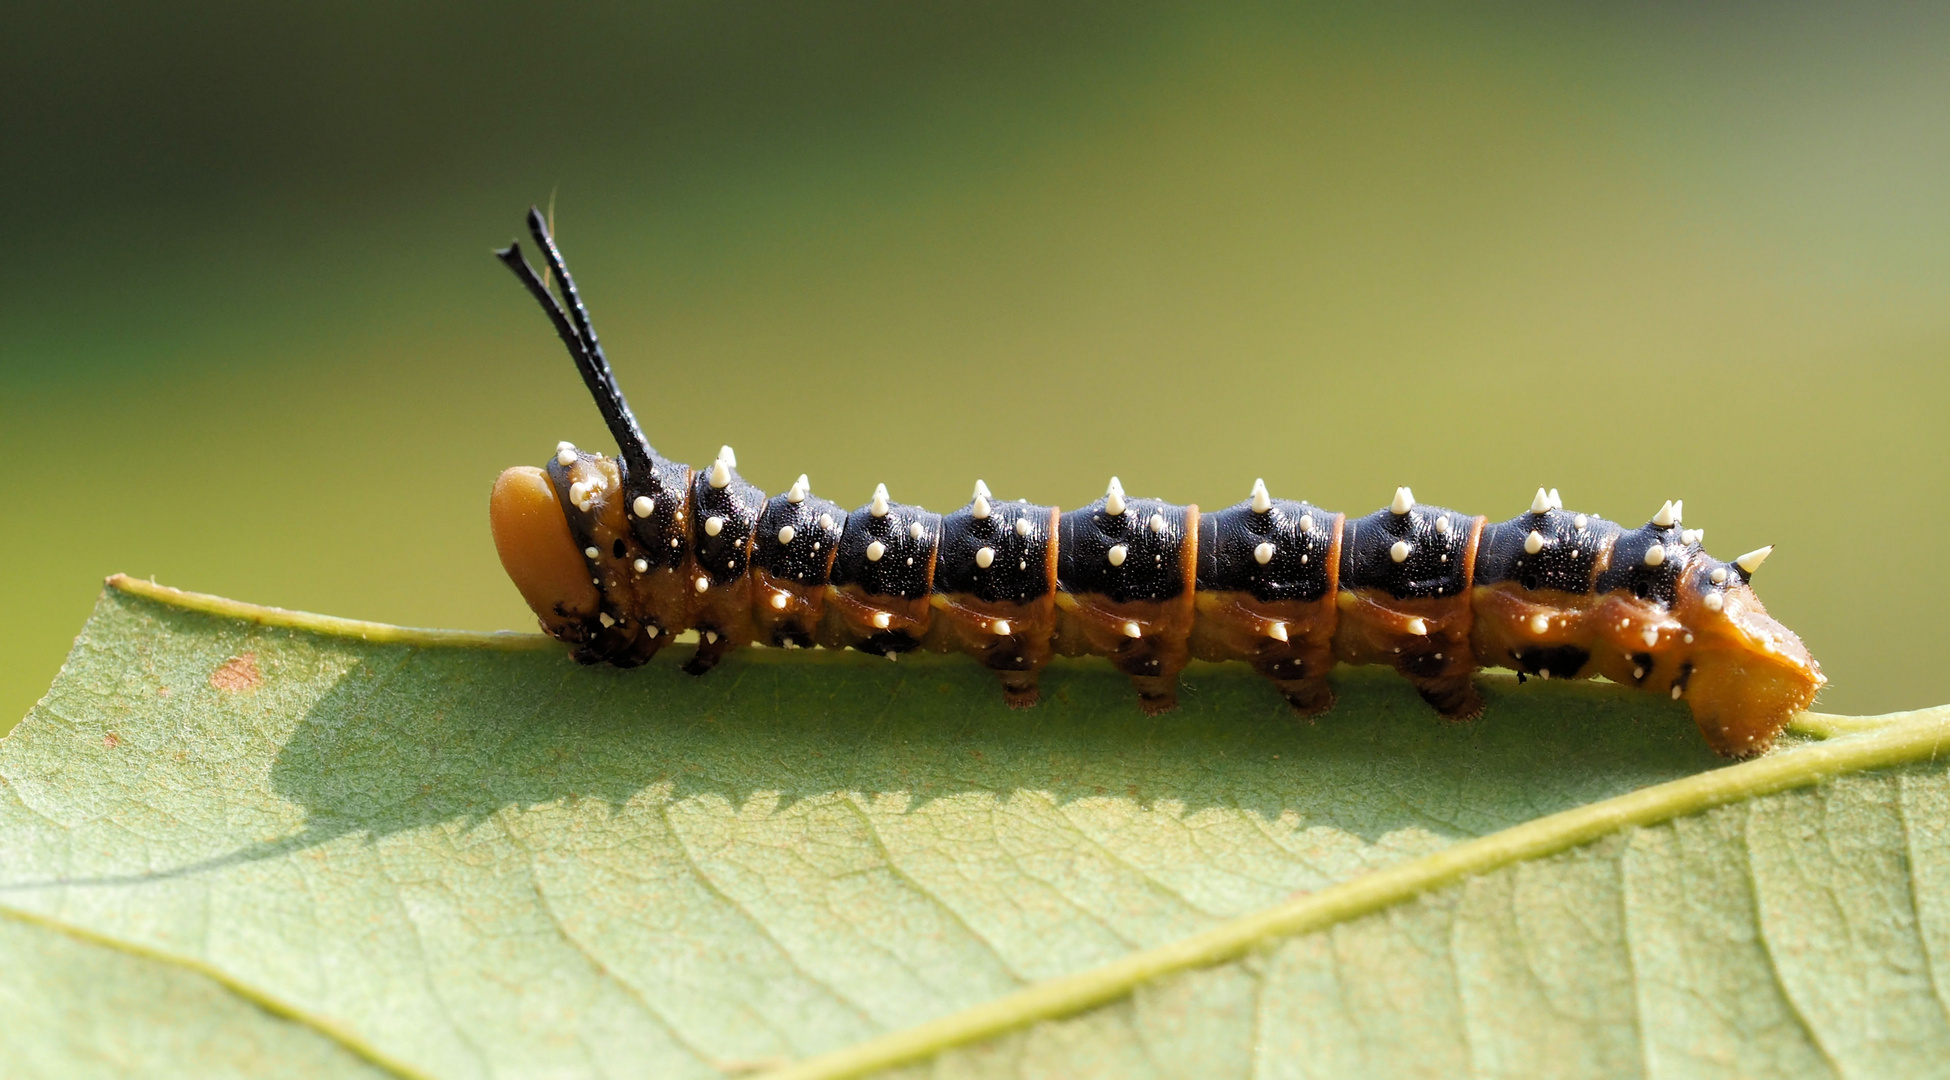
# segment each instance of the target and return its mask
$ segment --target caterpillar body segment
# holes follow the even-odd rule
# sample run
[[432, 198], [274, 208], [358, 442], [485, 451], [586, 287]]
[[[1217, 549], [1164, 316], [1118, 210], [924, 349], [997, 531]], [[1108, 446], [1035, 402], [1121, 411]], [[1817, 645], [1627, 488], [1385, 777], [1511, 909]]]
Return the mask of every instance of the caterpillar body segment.
[[969, 505], [943, 517], [930, 605], [933, 610], [924, 644], [932, 651], [967, 653], [1000, 676], [1007, 704], [1021, 709], [1035, 704], [1038, 696], [1037, 673], [1051, 659], [1058, 617], [1057, 604], [1059, 510], [1022, 502], [996, 503], [980, 481]]
[[757, 640], [775, 647], [790, 648], [815, 646], [825, 609], [827, 586], [847, 515], [838, 505], [810, 494], [808, 480], [802, 475], [789, 492], [770, 498], [759, 520], [753, 543], [754, 619]]
[[1331, 709], [1334, 664], [1384, 664], [1398, 671], [1446, 719], [1471, 720], [1484, 708], [1472, 674], [1493, 665], [1543, 679], [1596, 677], [1687, 700], [1709, 746], [1739, 757], [1765, 751], [1793, 714], [1807, 707], [1826, 680], [1798, 638], [1767, 615], [1749, 584], [1769, 548], [1724, 563], [1705, 554], [1701, 532], [1681, 527], [1682, 504], [1668, 503], [1639, 529], [1564, 510], [1554, 490], [1539, 490], [1528, 512], [1501, 523], [1417, 503], [1406, 487], [1384, 508], [1358, 518], [1271, 496], [1261, 482], [1245, 501], [1215, 512], [1127, 495], [1114, 477], [1103, 497], [1078, 510], [997, 500], [979, 480], [969, 504], [945, 515], [894, 501], [884, 486], [851, 512], [813, 494], [806, 476], [773, 497], [741, 478], [729, 446], [700, 470], [663, 459], [645, 440], [604, 360], [578, 295], [539, 213], [528, 224], [564, 296], [559, 304], [514, 245], [499, 254], [544, 306], [622, 450], [615, 459], [560, 443], [544, 469], [513, 467], [495, 483], [490, 520], [504, 566], [548, 633], [568, 643], [579, 662], [642, 665], [679, 631], [696, 630], [700, 641], [685, 670], [702, 675], [736, 646], [851, 648], [892, 658], [916, 649], [967, 654], [997, 673], [1010, 706], [1034, 705], [1039, 671], [1056, 655], [1101, 655], [1131, 677], [1146, 712], [1175, 706], [1177, 677], [1190, 659], [1247, 662], [1306, 717]]
[[1323, 510], [1306, 503], [1271, 499], [1260, 482], [1248, 500], [1200, 518], [1191, 655], [1207, 661], [1244, 660], [1272, 682], [1300, 715], [1313, 716], [1332, 708], [1335, 696], [1326, 676], [1333, 665], [1344, 515]]
[[1408, 679], [1422, 697], [1447, 719], [1472, 719], [1480, 715], [1484, 704], [1470, 677], [1478, 665], [1473, 648], [1472, 568], [1484, 519], [1436, 507], [1416, 506], [1409, 488], [1400, 488], [1390, 505], [1363, 518], [1344, 521], [1338, 603], [1341, 619], [1335, 635], [1335, 658], [1354, 664], [1387, 664]]
[[1176, 679], [1190, 658], [1189, 644], [1194, 621], [1198, 508], [1175, 506], [1155, 499], [1125, 498], [1120, 483], [1114, 477], [1104, 498], [1083, 509], [1060, 514], [1057, 542], [1056, 652], [1065, 656], [1102, 655], [1133, 680], [1144, 711], [1156, 714], [1176, 706]]

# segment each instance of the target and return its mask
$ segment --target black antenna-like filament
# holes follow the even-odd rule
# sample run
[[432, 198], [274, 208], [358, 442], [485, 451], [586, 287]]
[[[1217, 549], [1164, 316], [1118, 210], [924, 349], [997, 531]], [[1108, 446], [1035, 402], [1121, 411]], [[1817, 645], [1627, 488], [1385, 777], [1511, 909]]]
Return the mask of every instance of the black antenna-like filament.
[[625, 479], [632, 473], [648, 478], [655, 455], [620, 389], [593, 330], [580, 296], [540, 212], [531, 206], [528, 217], [529, 228], [563, 294], [568, 301], [568, 313], [526, 260], [517, 242], [495, 252], [538, 301], [570, 353], [619, 448]]

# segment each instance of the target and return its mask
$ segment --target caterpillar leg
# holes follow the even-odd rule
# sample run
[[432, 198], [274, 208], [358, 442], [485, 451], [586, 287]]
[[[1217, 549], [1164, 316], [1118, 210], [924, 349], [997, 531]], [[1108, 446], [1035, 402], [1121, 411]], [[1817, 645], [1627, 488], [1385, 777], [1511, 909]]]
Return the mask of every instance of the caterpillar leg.
[[[699, 634], [699, 645], [695, 654], [683, 667], [690, 675], [702, 675], [716, 666], [726, 652], [753, 643], [756, 627], [752, 614], [754, 583], [751, 578], [742, 576], [725, 583], [712, 582], [698, 592], [693, 624]], [[700, 571], [696, 581], [707, 581]]]
[[[1140, 709], [1146, 716], [1156, 716], [1174, 710], [1178, 704], [1177, 672], [1168, 675], [1135, 673], [1127, 666], [1120, 664], [1120, 669], [1131, 675], [1133, 686], [1138, 692]], [[1162, 668], [1162, 662], [1155, 659], [1149, 659], [1144, 662], [1146, 668]]]
[[818, 632], [818, 644], [828, 648], [854, 648], [867, 654], [892, 658], [919, 647], [926, 634], [931, 615], [926, 595], [911, 599], [894, 596], [870, 595], [857, 584], [828, 588], [822, 622]]
[[1396, 599], [1379, 590], [1343, 590], [1336, 599], [1341, 612], [1334, 640], [1335, 657], [1351, 664], [1386, 664], [1400, 673], [1443, 718], [1456, 721], [1473, 720], [1483, 713], [1484, 702], [1471, 677], [1477, 666], [1471, 644], [1472, 612], [1468, 595], [1426, 599]]
[[728, 638], [713, 631], [707, 630], [701, 632], [698, 648], [692, 658], [684, 664], [682, 669], [685, 673], [695, 676], [700, 676], [707, 673], [717, 665], [727, 651], [734, 647]]
[[1005, 705], [1013, 709], [1026, 709], [1034, 707], [1040, 701], [1040, 688], [1035, 678], [1012, 680], [1005, 674], [1002, 680]]
[[809, 586], [789, 578], [775, 576], [762, 569], [754, 569], [754, 630], [756, 639], [773, 647], [790, 648], [810, 647], [815, 643], [817, 630], [822, 618], [826, 589], [824, 585]]
[[1301, 718], [1310, 720], [1332, 709], [1336, 701], [1336, 695], [1324, 671], [1317, 674], [1309, 674], [1310, 666], [1301, 660], [1283, 658], [1253, 662], [1256, 671], [1273, 683], [1288, 703]]
[[1465, 674], [1429, 679], [1419, 679], [1411, 676], [1410, 680], [1420, 696], [1446, 720], [1464, 722], [1479, 718], [1484, 711], [1485, 703], [1470, 677]]
[[1300, 717], [1309, 719], [1331, 709], [1336, 698], [1326, 676], [1334, 663], [1332, 640], [1338, 612], [1332, 600], [1302, 601], [1263, 601], [1247, 591], [1201, 591], [1196, 595], [1196, 619], [1191, 646], [1194, 658], [1212, 661], [1242, 660], [1271, 682]]
[[1189, 640], [1193, 617], [1190, 603], [1117, 602], [1104, 595], [1061, 593], [1057, 597], [1058, 624], [1054, 642], [1056, 651], [1065, 655], [1093, 655], [1106, 657], [1120, 671], [1130, 676], [1144, 713], [1155, 716], [1177, 707], [1177, 677], [1190, 658]]
[[971, 656], [999, 676], [1007, 706], [1019, 709], [1032, 707], [1039, 699], [1038, 675], [1052, 656], [1051, 641], [1055, 626], [1053, 597], [1049, 594], [1024, 602], [986, 600], [974, 594], [936, 592], [929, 600], [934, 611], [923, 646], [935, 652], [958, 652]]

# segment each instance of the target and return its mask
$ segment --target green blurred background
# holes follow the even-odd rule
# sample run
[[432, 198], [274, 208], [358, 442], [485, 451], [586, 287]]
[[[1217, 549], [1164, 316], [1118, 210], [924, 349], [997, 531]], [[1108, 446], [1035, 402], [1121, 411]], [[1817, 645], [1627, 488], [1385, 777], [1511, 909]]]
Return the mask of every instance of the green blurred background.
[[0, 40], [0, 119], [8, 209], [0, 294], [0, 721], [20, 716], [46, 686], [110, 571], [259, 602], [401, 623], [481, 628], [533, 626], [496, 563], [483, 518], [490, 481], [504, 465], [541, 462], [561, 437], [604, 447], [601, 424], [544, 321], [488, 251], [516, 234], [524, 207], [556, 197], [558, 229], [624, 384], [659, 449], [695, 462], [732, 443], [746, 475], [775, 492], [805, 470], [821, 493], [857, 505], [883, 480], [899, 499], [952, 508], [979, 474], [1001, 495], [1078, 506], [1117, 471], [1133, 492], [1225, 506], [1263, 475], [1275, 493], [1365, 513], [1407, 482], [1421, 499], [1502, 518], [1524, 510], [1536, 485], [1560, 486], [1569, 505], [1635, 523], [1675, 496], [1721, 557], [1776, 542], [1759, 592], [1826, 664], [1829, 710], [1878, 711], [1950, 701], [1945, 453], [1950, 447], [1950, 7], [1688, 4], [1318, 8], [1017, 3], [267, 5], [244, 3], [15, 5]]

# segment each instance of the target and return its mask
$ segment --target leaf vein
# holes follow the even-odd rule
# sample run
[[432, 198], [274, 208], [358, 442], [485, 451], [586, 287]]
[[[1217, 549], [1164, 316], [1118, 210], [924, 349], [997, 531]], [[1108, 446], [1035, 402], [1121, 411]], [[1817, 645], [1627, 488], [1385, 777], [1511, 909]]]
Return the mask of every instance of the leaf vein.
[[[719, 884], [690, 849], [689, 843], [669, 815], [667, 803], [659, 807], [659, 812], [688, 868], [703, 889], [735, 912], [810, 985], [820, 990], [850, 1011], [869, 1029], [879, 1028], [866, 1009], [850, 997], [806, 969], [793, 952], [785, 946], [761, 918]], [[772, 1027], [781, 1042], [791, 1046], [795, 1042], [790, 1033]]]
[[113, 937], [36, 912], [0, 904], [0, 918], [6, 918], [68, 936], [72, 939], [201, 975], [230, 994], [269, 1014], [307, 1028], [378, 1068], [406, 1080], [432, 1080], [431, 1075], [389, 1055], [336, 1024], [251, 985], [206, 961]]

